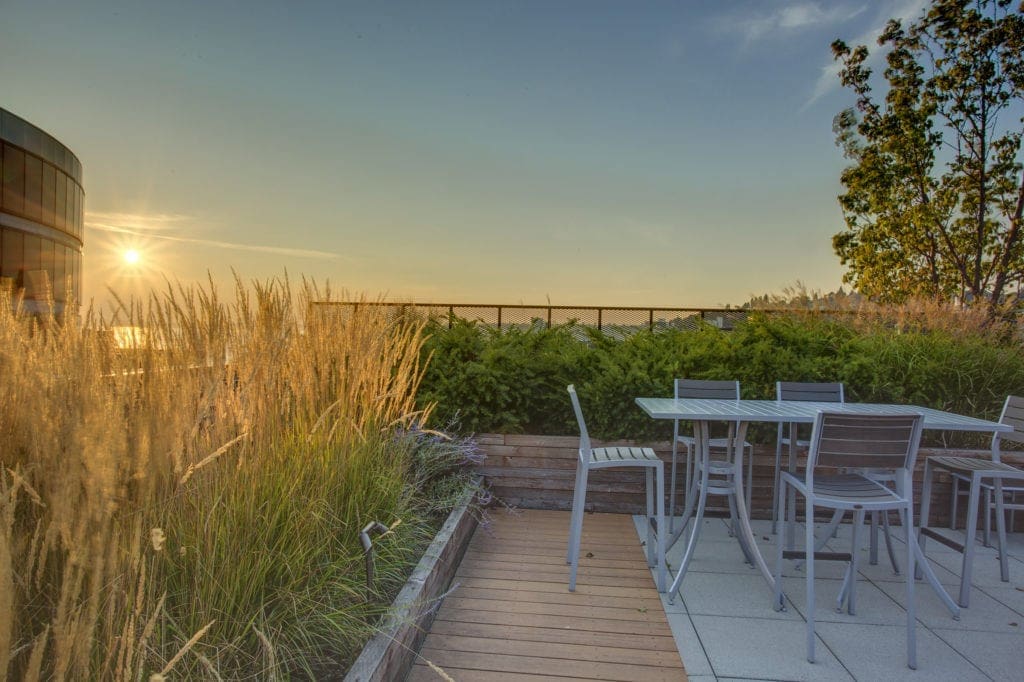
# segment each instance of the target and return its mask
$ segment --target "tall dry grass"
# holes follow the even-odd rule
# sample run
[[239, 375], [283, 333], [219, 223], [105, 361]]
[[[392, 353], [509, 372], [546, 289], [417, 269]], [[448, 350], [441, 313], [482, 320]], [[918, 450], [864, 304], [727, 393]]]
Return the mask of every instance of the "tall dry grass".
[[[421, 326], [385, 318], [379, 306], [360, 306], [346, 318], [310, 317], [308, 302], [331, 297], [305, 280], [295, 292], [286, 278], [247, 286], [238, 281], [232, 297], [223, 300], [214, 286], [168, 288], [144, 303], [125, 302], [113, 316], [87, 311], [79, 323], [60, 324], [19, 315], [7, 299], [0, 306], [0, 679], [144, 679], [191, 672], [212, 678], [314, 675], [353, 643], [381, 607], [374, 594], [359, 590], [357, 529], [369, 519], [405, 522], [380, 546], [385, 582], [425, 532], [416, 517], [428, 506], [409, 485], [410, 439], [394, 437], [422, 419], [414, 404], [420, 371]], [[114, 327], [131, 327], [126, 349], [114, 342]]]
[[794, 285], [783, 289], [782, 293], [751, 297], [751, 307], [790, 311], [796, 314], [820, 315], [834, 313], [852, 327], [866, 332], [883, 327], [902, 332], [929, 332], [938, 331], [975, 336], [980, 335], [998, 341], [1021, 340], [1020, 315], [1011, 308], [994, 311], [985, 303], [969, 306], [938, 298], [911, 298], [899, 303], [878, 303], [858, 294], [833, 293], [825, 294], [808, 288], [798, 280]]

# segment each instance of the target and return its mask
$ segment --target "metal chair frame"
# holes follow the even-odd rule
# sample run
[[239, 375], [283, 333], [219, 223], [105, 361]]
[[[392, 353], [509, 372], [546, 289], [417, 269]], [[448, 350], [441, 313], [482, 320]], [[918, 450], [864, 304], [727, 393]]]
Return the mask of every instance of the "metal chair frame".
[[[724, 380], [697, 380], [676, 378], [673, 383], [673, 398], [729, 399], [736, 400], [740, 398], [740, 382]], [[678, 449], [679, 444], [686, 446], [685, 485], [684, 492], [688, 494], [693, 483], [695, 442], [693, 435], [684, 435], [680, 433], [680, 420], [673, 420], [672, 460], [671, 464], [669, 502], [669, 528], [671, 534], [674, 530]], [[752, 496], [753, 445], [745, 440], [742, 445], [747, 455], [747, 469], [745, 499], [749, 514]], [[709, 438], [709, 449], [728, 452], [728, 437]]]
[[[787, 493], [791, 490], [804, 496], [806, 501], [805, 544], [803, 551], [784, 550], [782, 541], [777, 543], [774, 607], [777, 611], [785, 608], [785, 598], [782, 588], [783, 559], [802, 557], [805, 563], [806, 578], [807, 660], [813, 663], [815, 656], [815, 607], [814, 576], [815, 560], [841, 560], [849, 562], [837, 603], [840, 610], [845, 602], [849, 614], [855, 614], [859, 532], [867, 513], [896, 510], [907, 533], [906, 556], [907, 664], [912, 670], [917, 668], [914, 591], [915, 555], [914, 547], [912, 474], [919, 446], [923, 421], [921, 415], [903, 414], [861, 416], [824, 412], [817, 415], [810, 440], [806, 475], [801, 477], [787, 471], [781, 475], [777, 508], [779, 519], [789, 527], [796, 519], [787, 514]], [[823, 507], [854, 512], [850, 553], [820, 553], [815, 550], [814, 507]], [[814, 470], [820, 465], [853, 471], [894, 470], [895, 490], [863, 473], [854, 473], [817, 477]]]
[[[987, 541], [989, 517], [994, 506], [996, 516], [997, 546], [1000, 563], [1000, 577], [1003, 582], [1009, 582], [1009, 564], [1006, 551], [1006, 531], [1005, 508], [1024, 508], [1024, 505], [1006, 504], [1004, 482], [1009, 481], [1014, 491], [1024, 485], [1024, 471], [1001, 461], [1001, 443], [1006, 440], [1024, 445], [1024, 397], [1010, 395], [1006, 398], [999, 422], [1013, 427], [1013, 432], [994, 432], [991, 443], [991, 460], [951, 456], [933, 456], [926, 459], [924, 474], [919, 535], [920, 545], [923, 550], [929, 537], [962, 553], [961, 581], [958, 602], [961, 607], [968, 607], [977, 528], [977, 519], [982, 490], [986, 492], [985, 517], [985, 535]], [[969, 483], [968, 504], [965, 525], [965, 539], [963, 543], [943, 536], [928, 526], [932, 478], [935, 471], [944, 471]], [[952, 496], [956, 498], [955, 482]]]
[[[776, 381], [776, 400], [780, 401], [784, 400], [845, 403], [844, 385], [840, 382], [823, 383], [817, 382], [800, 382]], [[796, 448], [807, 448], [810, 441], [798, 439], [798, 424], [793, 423], [785, 424], [780, 422], [777, 427], [772, 506], [772, 534], [777, 533], [777, 508], [781, 471], [781, 457], [783, 446], [787, 446], [789, 455], [788, 471], [793, 474], [796, 470]], [[791, 504], [790, 513], [795, 515], [795, 510]]]
[[647, 543], [646, 541], [648, 565], [656, 568], [658, 592], [665, 592], [667, 577], [665, 554], [666, 530], [664, 512], [665, 495], [664, 474], [664, 463], [651, 448], [616, 446], [593, 448], [574, 386], [569, 384], [568, 391], [580, 431], [580, 439], [574, 489], [567, 554], [567, 561], [570, 565], [569, 592], [575, 591], [588, 479], [590, 470], [627, 467], [632, 468], [641, 467], [645, 469]]

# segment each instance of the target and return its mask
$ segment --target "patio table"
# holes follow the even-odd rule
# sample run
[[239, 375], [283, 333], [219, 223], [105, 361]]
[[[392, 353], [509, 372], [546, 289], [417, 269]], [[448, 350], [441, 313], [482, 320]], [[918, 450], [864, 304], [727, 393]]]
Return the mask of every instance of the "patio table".
[[[636, 402], [651, 418], [693, 421], [696, 446], [696, 456], [700, 458], [703, 482], [699, 487], [696, 475], [690, 490], [686, 491], [685, 512], [679, 531], [668, 541], [667, 548], [679, 540], [692, 514], [696, 514], [695, 524], [669, 594], [673, 598], [687, 570], [699, 537], [706, 501], [707, 475], [710, 458], [708, 443], [710, 422], [728, 422], [730, 426], [730, 445], [728, 454], [734, 466], [733, 481], [738, 491], [743, 489], [742, 448], [733, 447], [736, 442], [743, 443], [749, 423], [756, 422], [813, 424], [818, 413], [824, 411], [859, 415], [909, 413], [923, 416], [923, 429], [978, 432], [1011, 431], [1011, 427], [999, 423], [918, 406], [891, 404], [813, 402], [806, 401], [690, 399], [639, 397]], [[742, 494], [735, 496], [739, 523], [737, 539], [744, 553], [759, 570], [770, 588], [774, 589], [774, 579], [757, 547], [745, 501]], [[959, 607], [940, 584], [911, 532], [907, 528], [907, 541], [914, 539], [916, 562], [923, 572], [925, 577], [953, 615], [959, 618]]]

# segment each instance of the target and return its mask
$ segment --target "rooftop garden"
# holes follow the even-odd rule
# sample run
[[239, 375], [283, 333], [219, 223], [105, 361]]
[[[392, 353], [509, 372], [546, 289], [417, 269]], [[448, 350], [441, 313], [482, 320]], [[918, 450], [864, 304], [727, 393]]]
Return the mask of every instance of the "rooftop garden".
[[[142, 305], [126, 304], [113, 319], [87, 312], [81, 324], [57, 324], [17, 314], [8, 300], [0, 303], [0, 664], [9, 679], [161, 679], [165, 676], [221, 679], [337, 676], [345, 670], [370, 635], [447, 512], [470, 483], [465, 463], [478, 456], [472, 444], [421, 428], [430, 410], [415, 404], [424, 338], [422, 324], [390, 321], [370, 306], [344, 321], [304, 317], [305, 302], [320, 295], [311, 283], [293, 291], [288, 281], [278, 280], [249, 287], [240, 284], [228, 300], [212, 288], [170, 289]], [[368, 587], [359, 531], [372, 520], [390, 528], [375, 540], [375, 581]], [[136, 330], [114, 344], [109, 329], [128, 326]]]

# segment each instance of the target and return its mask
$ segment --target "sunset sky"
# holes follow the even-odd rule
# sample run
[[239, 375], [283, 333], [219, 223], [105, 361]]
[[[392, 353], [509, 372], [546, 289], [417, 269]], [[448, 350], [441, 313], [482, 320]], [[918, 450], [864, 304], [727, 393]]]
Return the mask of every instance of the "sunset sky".
[[103, 298], [108, 287], [127, 293], [168, 280], [229, 279], [232, 267], [245, 279], [307, 275], [338, 289], [416, 301], [664, 306], [712, 306], [743, 303], [752, 294], [780, 291], [799, 280], [812, 289], [835, 290], [843, 273], [830, 242], [843, 223], [836, 199], [844, 160], [833, 142], [832, 118], [853, 99], [839, 87], [828, 47], [833, 39], [871, 43], [889, 16], [918, 16], [923, 1], [672, 1], [256, 2], [0, 0], [0, 105], [50, 132], [74, 151], [84, 166], [85, 205], [84, 298]]

